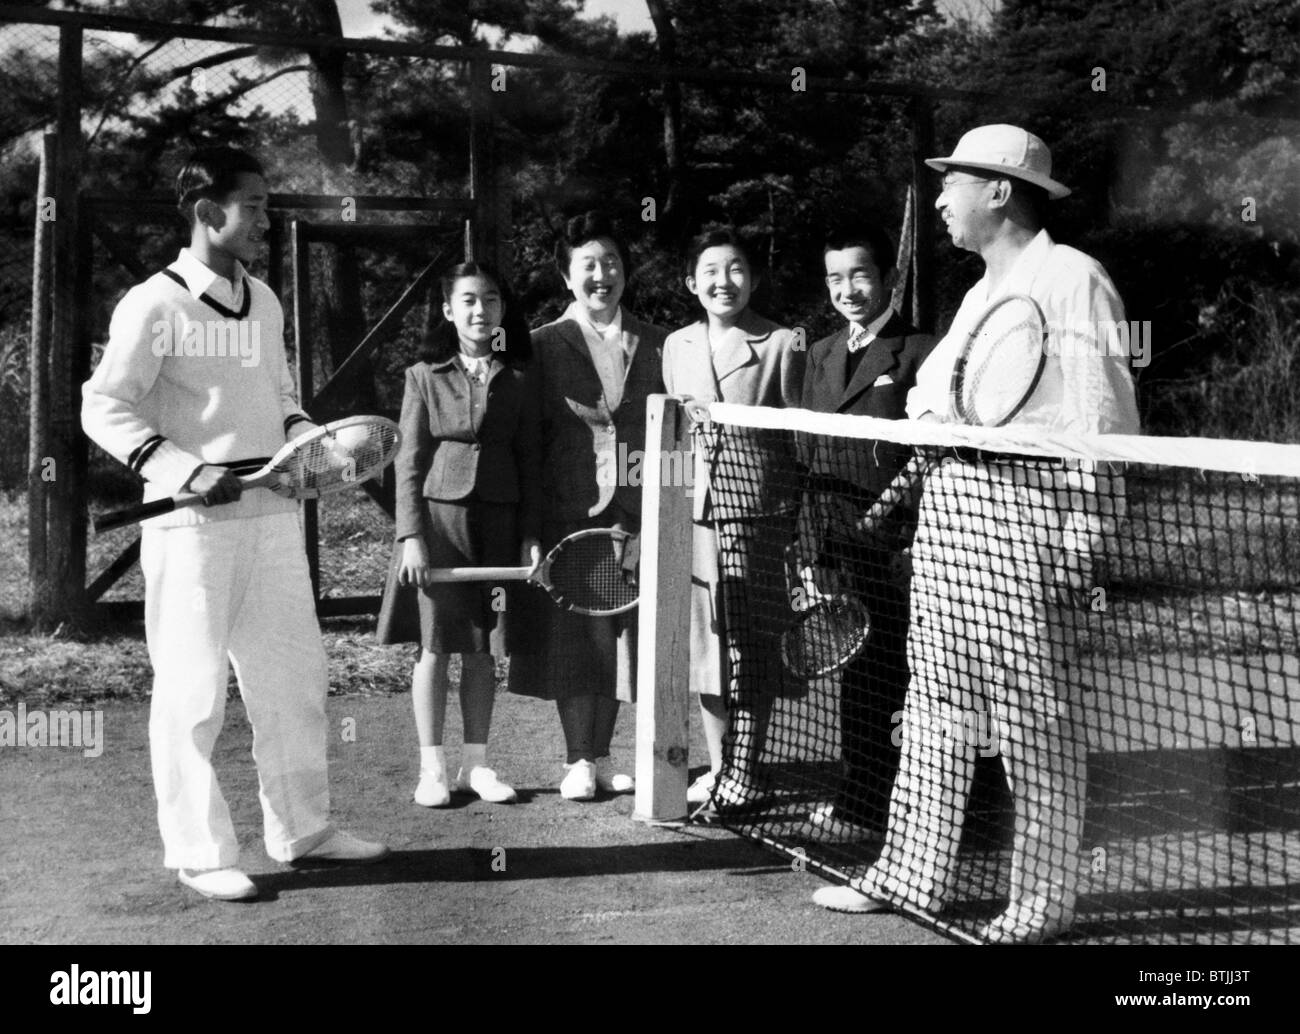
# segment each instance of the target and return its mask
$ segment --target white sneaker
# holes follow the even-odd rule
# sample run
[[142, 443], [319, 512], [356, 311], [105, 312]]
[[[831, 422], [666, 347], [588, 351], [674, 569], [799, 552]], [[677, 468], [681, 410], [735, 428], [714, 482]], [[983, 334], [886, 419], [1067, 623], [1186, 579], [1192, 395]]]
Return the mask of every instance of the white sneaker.
[[883, 904], [905, 903], [931, 913], [941, 912], [945, 906], [945, 901], [935, 889], [930, 881], [919, 878], [914, 874], [901, 878], [873, 865], [861, 878], [852, 882], [852, 889]]
[[1012, 905], [980, 929], [977, 934], [989, 944], [1038, 944], [1058, 937], [1067, 931], [1074, 921], [1073, 910], [1066, 910], [1059, 905], [1049, 906], [1040, 899], [1033, 904]]
[[451, 797], [445, 770], [440, 768], [436, 771], [421, 768], [419, 782], [414, 793], [414, 801], [419, 805], [430, 808], [443, 807], [450, 803]]
[[717, 773], [711, 770], [704, 773], [691, 783], [687, 790], [687, 804], [700, 805], [709, 803], [717, 777]]
[[608, 756], [595, 759], [595, 778], [597, 787], [603, 792], [619, 794], [631, 792], [635, 789], [635, 781], [633, 777], [623, 773], [617, 773], [613, 770], [612, 759]]
[[294, 860], [307, 860], [354, 864], [367, 864], [379, 861], [389, 855], [389, 849], [381, 843], [366, 841], [342, 830], [336, 830], [324, 841]]
[[481, 799], [490, 803], [514, 803], [517, 798], [516, 791], [498, 778], [493, 769], [480, 765], [469, 770], [468, 776], [463, 766], [457, 776], [455, 787], [458, 791], [476, 794]]
[[859, 892], [850, 887], [837, 885], [820, 888], [814, 892], [813, 902], [823, 908], [837, 912], [856, 914], [877, 912], [890, 910], [888, 904]]
[[245, 873], [233, 867], [221, 869], [197, 870], [178, 869], [178, 878], [182, 884], [211, 899], [230, 901], [240, 901], [256, 899], [259, 891]]
[[562, 798], [570, 800], [592, 800], [596, 794], [596, 770], [594, 764], [586, 759], [572, 764], [566, 764], [567, 773], [560, 785], [560, 791]]

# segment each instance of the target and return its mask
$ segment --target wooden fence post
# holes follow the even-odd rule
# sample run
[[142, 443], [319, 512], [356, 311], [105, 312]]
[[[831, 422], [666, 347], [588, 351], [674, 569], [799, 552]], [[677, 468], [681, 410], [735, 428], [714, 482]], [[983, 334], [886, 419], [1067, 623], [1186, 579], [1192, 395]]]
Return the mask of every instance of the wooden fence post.
[[[470, 238], [467, 243], [471, 259], [478, 261], [487, 261], [499, 267], [496, 192], [492, 90], [493, 68], [487, 61], [475, 59], [470, 62], [470, 194], [475, 206], [471, 226]], [[504, 67], [499, 74], [505, 74]]]
[[[294, 330], [299, 400], [299, 405], [310, 414], [314, 399], [314, 374], [311, 323], [310, 240], [307, 226], [295, 218], [290, 226], [290, 247], [293, 266]], [[318, 512], [316, 500], [310, 499], [303, 502], [302, 513], [305, 550], [308, 559], [313, 600], [320, 601]]]
[[933, 108], [928, 100], [917, 96], [910, 104], [913, 190], [915, 197], [913, 228], [913, 258], [915, 275], [911, 321], [921, 332], [932, 333], [936, 316], [933, 272], [935, 215], [935, 172], [923, 163], [925, 159], [935, 157]]
[[49, 454], [49, 357], [51, 328], [50, 307], [50, 271], [55, 224], [50, 215], [57, 216], [57, 201], [54, 196], [56, 178], [57, 146], [55, 134], [48, 133], [43, 136], [37, 194], [33, 254], [32, 327], [29, 348], [29, 442], [27, 486], [28, 494], [28, 568], [29, 578], [27, 610], [33, 617], [48, 610], [47, 539], [48, 506], [45, 461]]
[[85, 369], [83, 322], [77, 311], [84, 306], [77, 277], [87, 271], [78, 249], [87, 244], [79, 230], [78, 198], [81, 162], [82, 29], [75, 25], [60, 26], [57, 154], [51, 180], [54, 211], [49, 289], [50, 305], [47, 342], [39, 339], [37, 310], [33, 312], [35, 362], [45, 362], [45, 372], [36, 376], [37, 387], [44, 389], [39, 404], [42, 411], [33, 415], [39, 440], [33, 442], [33, 459], [40, 470], [28, 486], [37, 489], [29, 521], [40, 524], [29, 551], [30, 616], [37, 629], [80, 623], [85, 613], [86, 507], [85, 447], [80, 426], [79, 374]]

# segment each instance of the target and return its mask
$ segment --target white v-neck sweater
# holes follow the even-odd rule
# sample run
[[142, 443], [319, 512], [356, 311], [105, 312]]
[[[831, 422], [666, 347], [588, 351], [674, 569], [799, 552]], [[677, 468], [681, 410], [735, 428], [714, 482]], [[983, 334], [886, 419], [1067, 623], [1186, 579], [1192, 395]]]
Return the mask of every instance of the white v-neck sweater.
[[[114, 311], [104, 356], [83, 388], [82, 423], [87, 436], [146, 480], [144, 501], [177, 494], [201, 464], [231, 465], [243, 460], [237, 471], [250, 474], [293, 437], [313, 426], [299, 406], [283, 345], [283, 309], [269, 286], [238, 269], [234, 284], [216, 275], [186, 250], [169, 268], [186, 286], [161, 271], [127, 292]], [[188, 508], [146, 522], [152, 526], [175, 526], [293, 511], [297, 503], [261, 489], [246, 492], [236, 504]]]

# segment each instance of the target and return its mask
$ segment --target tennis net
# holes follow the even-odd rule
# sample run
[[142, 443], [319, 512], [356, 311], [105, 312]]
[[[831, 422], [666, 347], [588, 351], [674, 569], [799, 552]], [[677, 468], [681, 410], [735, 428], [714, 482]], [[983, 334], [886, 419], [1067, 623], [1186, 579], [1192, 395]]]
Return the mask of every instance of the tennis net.
[[[705, 596], [721, 630], [723, 675], [731, 693], [725, 767], [741, 781], [723, 780], [713, 795], [718, 821], [959, 939], [980, 941], [1297, 942], [1300, 934], [1300, 446], [1194, 439], [1049, 435], [1034, 429], [956, 427], [714, 404], [711, 428], [695, 435], [695, 451], [708, 457], [709, 530], [717, 543], [717, 570], [695, 569], [692, 591]], [[884, 486], [913, 455], [929, 466], [914, 496], [867, 529], [859, 521]], [[862, 645], [833, 635], [845, 616], [870, 628]]]

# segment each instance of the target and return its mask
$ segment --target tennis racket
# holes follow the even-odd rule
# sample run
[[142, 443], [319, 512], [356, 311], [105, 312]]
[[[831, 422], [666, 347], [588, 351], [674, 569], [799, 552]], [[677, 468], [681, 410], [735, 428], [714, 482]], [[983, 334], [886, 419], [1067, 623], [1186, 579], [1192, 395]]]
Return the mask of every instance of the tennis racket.
[[639, 591], [636, 580], [637, 554], [634, 536], [619, 529], [587, 529], [570, 534], [553, 547], [537, 567], [482, 567], [436, 568], [431, 571], [431, 582], [438, 583], [493, 581], [528, 581], [544, 589], [556, 604], [570, 611], [590, 616], [613, 616], [627, 612], [637, 605]]
[[[988, 308], [968, 334], [954, 364], [949, 393], [951, 409], [963, 424], [991, 427], [1006, 425], [1020, 412], [1036, 390], [1046, 363], [1047, 325], [1038, 303], [1026, 294], [1007, 295]], [[902, 503], [910, 501], [917, 488], [941, 457], [918, 451], [910, 460], [856, 525], [860, 531], [874, 532], [886, 516]]]
[[870, 617], [864, 606], [855, 597], [842, 594], [819, 599], [796, 617], [795, 621], [783, 634], [781, 640], [781, 656], [786, 669], [797, 678], [816, 678], [838, 671], [860, 654], [865, 647], [870, 631]]
[[[400, 430], [392, 420], [378, 416], [354, 416], [332, 422], [302, 435], [285, 445], [258, 471], [240, 479], [244, 489], [269, 488], [295, 499], [311, 499], [345, 490], [378, 474], [394, 461], [400, 442]], [[104, 514], [94, 520], [93, 529], [98, 533], [172, 512], [177, 509], [202, 505], [202, 496], [186, 493], [141, 504]]]

